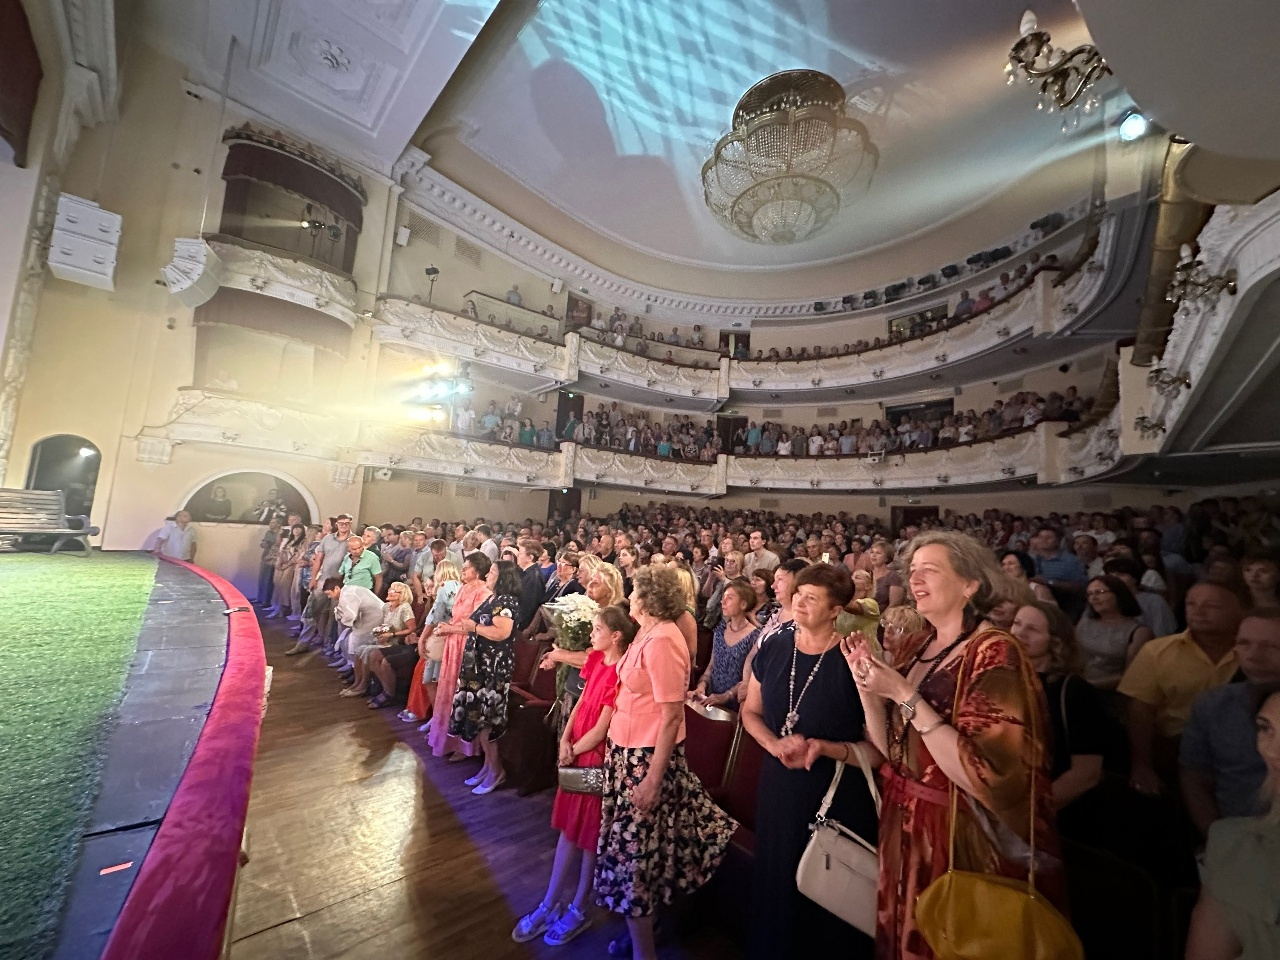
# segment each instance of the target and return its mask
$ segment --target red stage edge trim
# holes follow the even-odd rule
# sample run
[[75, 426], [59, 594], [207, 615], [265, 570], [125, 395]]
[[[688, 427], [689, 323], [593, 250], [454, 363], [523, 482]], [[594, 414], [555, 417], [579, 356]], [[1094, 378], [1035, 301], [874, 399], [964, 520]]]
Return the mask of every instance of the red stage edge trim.
[[227, 657], [215, 698], [187, 767], [108, 939], [100, 960], [214, 960], [219, 956], [230, 909], [249, 800], [253, 766], [262, 718], [266, 657], [256, 615], [243, 595], [228, 581], [191, 563], [161, 558], [196, 573], [216, 589], [227, 606], [248, 608], [228, 615]]

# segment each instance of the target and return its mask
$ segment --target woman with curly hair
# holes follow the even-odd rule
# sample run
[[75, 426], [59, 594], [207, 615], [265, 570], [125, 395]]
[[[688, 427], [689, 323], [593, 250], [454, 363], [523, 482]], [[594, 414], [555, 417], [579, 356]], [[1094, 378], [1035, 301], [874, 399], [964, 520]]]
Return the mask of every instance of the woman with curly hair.
[[[618, 665], [618, 689], [615, 715], [610, 723], [595, 888], [598, 899], [611, 910], [625, 915], [633, 960], [655, 960], [653, 913], [659, 904], [669, 904], [678, 893], [689, 893], [704, 885], [719, 864], [737, 824], [711, 801], [699, 779], [688, 769], [684, 749], [685, 730], [684, 707], [690, 668], [688, 648], [675, 622], [686, 609], [685, 592], [674, 569], [646, 567], [636, 571], [630, 611], [640, 630]], [[617, 941], [609, 951], [616, 956], [626, 945]]]
[[1005, 599], [1010, 583], [986, 545], [955, 531], [933, 531], [914, 538], [902, 563], [917, 608], [933, 628], [916, 642], [898, 649], [890, 665], [872, 654], [866, 643], [843, 646], [865, 712], [867, 737], [887, 759], [880, 822], [876, 960], [931, 960], [935, 955], [916, 919], [916, 899], [950, 868], [947, 839], [952, 829], [951, 790], [965, 795], [956, 812], [954, 869], [1026, 880], [1025, 848], [1034, 826], [1037, 892], [1055, 905], [1065, 902], [1051, 784], [1051, 730], [1042, 692], [1029, 657], [1016, 639], [988, 623], [986, 613]]

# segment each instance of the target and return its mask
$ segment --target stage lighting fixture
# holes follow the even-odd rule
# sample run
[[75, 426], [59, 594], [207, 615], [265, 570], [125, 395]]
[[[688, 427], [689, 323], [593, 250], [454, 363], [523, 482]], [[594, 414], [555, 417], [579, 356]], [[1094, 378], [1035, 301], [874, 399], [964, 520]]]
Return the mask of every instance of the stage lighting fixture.
[[1122, 119], [1118, 125], [1118, 135], [1121, 142], [1130, 143], [1138, 140], [1148, 132], [1150, 124], [1147, 118], [1141, 113], [1137, 111], [1130, 111]]

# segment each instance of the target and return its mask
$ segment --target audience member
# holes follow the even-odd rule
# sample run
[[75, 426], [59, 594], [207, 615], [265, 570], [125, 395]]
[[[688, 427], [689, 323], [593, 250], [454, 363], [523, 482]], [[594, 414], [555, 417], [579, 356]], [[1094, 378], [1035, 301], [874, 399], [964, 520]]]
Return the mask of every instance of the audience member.
[[1280, 609], [1264, 606], [1244, 615], [1239, 626], [1234, 650], [1244, 682], [1234, 682], [1206, 691], [1195, 700], [1182, 737], [1179, 754], [1180, 784], [1186, 808], [1201, 835], [1207, 835], [1212, 823], [1223, 817], [1250, 817], [1266, 812], [1259, 807], [1266, 766], [1258, 753], [1250, 699], [1259, 689], [1280, 684]]
[[638, 635], [618, 664], [618, 698], [609, 731], [599, 845], [594, 884], [599, 902], [626, 917], [629, 943], [611, 943], [610, 954], [623, 956], [628, 945], [634, 960], [656, 960], [652, 917], [658, 905], [671, 903], [677, 893], [688, 894], [703, 886], [719, 864], [737, 824], [715, 805], [686, 763], [684, 706], [690, 671], [689, 651], [675, 622], [685, 609], [685, 594], [673, 569], [647, 567], [637, 572], [630, 601], [632, 618], [640, 625]]
[[1151, 630], [1140, 622], [1142, 609], [1125, 583], [1118, 578], [1104, 574], [1089, 581], [1086, 590], [1086, 610], [1076, 626], [1076, 640], [1083, 659], [1081, 672], [1084, 679], [1100, 690], [1114, 691], [1141, 648], [1153, 637]]
[[[865, 741], [863, 705], [840, 655], [841, 638], [835, 628], [836, 618], [853, 597], [852, 582], [843, 567], [817, 563], [795, 574], [793, 605], [795, 631], [768, 639], [754, 660], [742, 714], [743, 727], [766, 752], [758, 780], [749, 955], [763, 959], [813, 957], [832, 953], [842, 956], [871, 957], [872, 940], [801, 894], [796, 887], [796, 874], [815, 816], [840, 762], [858, 767], [857, 751], [864, 751], [863, 760], [871, 769], [880, 766], [882, 754]], [[877, 834], [877, 809], [863, 777], [851, 773], [842, 780], [827, 815], [874, 846]]]

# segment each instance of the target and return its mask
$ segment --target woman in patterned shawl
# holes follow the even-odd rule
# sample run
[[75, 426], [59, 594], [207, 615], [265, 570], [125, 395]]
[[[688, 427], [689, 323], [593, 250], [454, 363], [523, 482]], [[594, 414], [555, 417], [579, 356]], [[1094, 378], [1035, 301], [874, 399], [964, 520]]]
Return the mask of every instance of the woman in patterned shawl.
[[949, 530], [918, 535], [903, 563], [917, 608], [933, 628], [916, 642], [903, 645], [889, 665], [873, 656], [864, 643], [844, 645], [867, 718], [867, 736], [888, 759], [883, 769], [885, 781], [879, 840], [880, 875], [877, 900], [876, 960], [931, 960], [935, 956], [915, 920], [916, 898], [948, 869], [949, 789], [953, 783], [960, 792], [956, 828], [955, 868], [1025, 880], [1028, 874], [1031, 815], [1035, 814], [1036, 889], [1060, 908], [1066, 900], [1052, 811], [1048, 715], [1037, 680], [1019, 642], [982, 618], [1002, 600], [1006, 581], [989, 549], [971, 538]]

